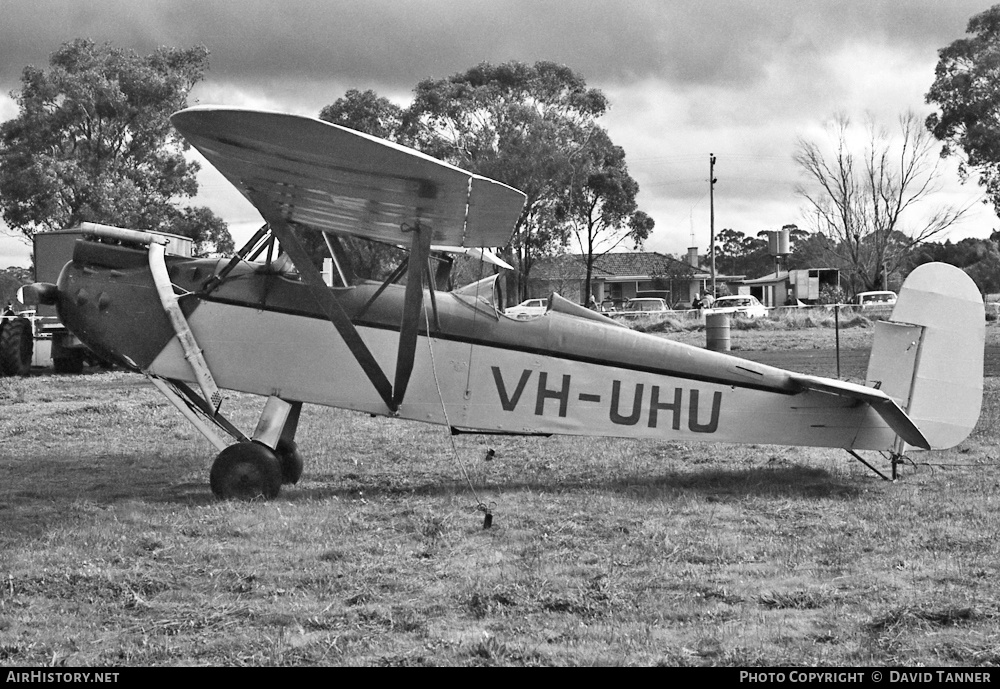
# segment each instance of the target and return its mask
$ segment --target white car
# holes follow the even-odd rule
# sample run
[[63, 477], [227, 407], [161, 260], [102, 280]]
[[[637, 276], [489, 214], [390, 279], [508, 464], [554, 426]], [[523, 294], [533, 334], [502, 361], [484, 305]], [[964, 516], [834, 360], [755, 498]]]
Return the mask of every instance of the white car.
[[892, 305], [896, 303], [897, 297], [896, 293], [891, 291], [870, 291], [860, 293], [856, 295], [856, 303], [863, 308], [869, 307], [884, 306]]
[[705, 309], [705, 313], [709, 314], [726, 313], [751, 319], [767, 316], [767, 309], [756, 297], [749, 295], [733, 295], [716, 298], [711, 308]]
[[616, 317], [637, 317], [641, 316], [662, 314], [672, 311], [663, 298], [633, 298], [627, 302], [622, 311], [619, 311], [609, 315]]
[[507, 308], [504, 312], [505, 315], [520, 320], [526, 320], [544, 314], [547, 310], [549, 301], [545, 298], [537, 298], [535, 299], [529, 299], [516, 306]]

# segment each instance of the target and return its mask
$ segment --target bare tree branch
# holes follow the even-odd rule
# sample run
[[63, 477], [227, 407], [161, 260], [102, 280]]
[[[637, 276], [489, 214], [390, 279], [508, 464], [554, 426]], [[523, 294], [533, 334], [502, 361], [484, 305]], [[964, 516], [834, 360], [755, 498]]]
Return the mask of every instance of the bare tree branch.
[[825, 149], [815, 142], [798, 139], [794, 159], [808, 181], [796, 188], [797, 194], [804, 199], [814, 218], [815, 229], [832, 239], [830, 251], [848, 268], [855, 291], [884, 287], [889, 274], [898, 269], [909, 249], [942, 233], [961, 219], [971, 207], [942, 206], [925, 215], [918, 208], [940, 189], [940, 161], [934, 147], [934, 139], [911, 111], [899, 116], [898, 130], [894, 135], [869, 116], [865, 120], [863, 150], [856, 153], [852, 147], [854, 128], [846, 115], [838, 115], [830, 129], [830, 145]]

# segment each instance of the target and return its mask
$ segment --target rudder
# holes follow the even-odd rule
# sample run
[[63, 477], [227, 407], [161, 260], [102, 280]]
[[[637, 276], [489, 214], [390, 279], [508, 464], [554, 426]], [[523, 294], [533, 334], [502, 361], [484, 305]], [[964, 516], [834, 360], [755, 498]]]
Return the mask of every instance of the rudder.
[[904, 282], [890, 320], [878, 322], [866, 382], [875, 385], [895, 399], [928, 440], [932, 449], [947, 449], [964, 441], [978, 421], [982, 402], [985, 320], [983, 301], [975, 284], [964, 271], [948, 264], [930, 263], [917, 267]]

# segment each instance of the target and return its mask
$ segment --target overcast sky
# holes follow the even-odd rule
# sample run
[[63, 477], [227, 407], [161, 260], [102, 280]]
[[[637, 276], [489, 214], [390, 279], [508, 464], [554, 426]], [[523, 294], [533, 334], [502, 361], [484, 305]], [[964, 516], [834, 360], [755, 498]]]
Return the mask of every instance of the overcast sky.
[[[350, 88], [371, 89], [404, 105], [417, 82], [427, 77], [447, 77], [482, 62], [550, 60], [568, 65], [609, 97], [613, 108], [602, 120], [615, 143], [624, 147], [630, 171], [640, 185], [640, 205], [657, 223], [647, 249], [677, 253], [694, 244], [704, 253], [709, 241], [708, 165], [710, 152], [716, 154], [715, 228], [733, 228], [750, 235], [790, 223], [809, 226], [793, 186], [802, 179], [792, 160], [796, 139], [824, 140], [824, 127], [840, 111], [860, 121], [868, 111], [889, 127], [908, 109], [924, 117], [932, 111], [923, 98], [933, 80], [937, 51], [963, 35], [970, 17], [989, 8], [991, 2], [963, 0], [490, 0], [0, 0], [0, 121], [17, 115], [10, 92], [19, 89], [20, 72], [28, 64], [45, 68], [49, 54], [67, 40], [84, 36], [147, 54], [160, 45], [209, 48], [211, 68], [190, 103], [250, 106], [314, 116]], [[198, 203], [209, 206], [229, 222], [238, 243], [261, 222], [255, 211], [218, 174], [204, 173]], [[951, 163], [931, 204], [969, 204], [982, 196], [974, 181], [961, 185]], [[977, 203], [966, 222], [952, 231], [950, 238], [985, 237], [1000, 224], [990, 207]], [[12, 239], [0, 239], [0, 266], [28, 263], [28, 248]]]

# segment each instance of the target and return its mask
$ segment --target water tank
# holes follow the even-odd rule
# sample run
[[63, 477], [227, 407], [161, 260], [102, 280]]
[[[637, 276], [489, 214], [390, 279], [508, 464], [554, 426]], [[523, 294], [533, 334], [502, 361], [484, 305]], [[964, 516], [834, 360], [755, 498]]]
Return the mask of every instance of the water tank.
[[790, 239], [789, 230], [785, 229], [768, 231], [768, 242], [769, 254], [773, 256], [784, 256], [791, 253], [789, 247]]

